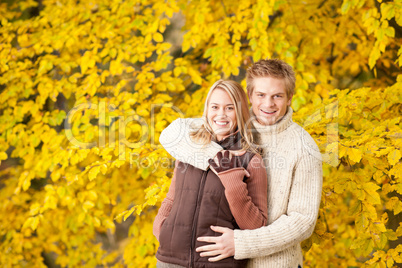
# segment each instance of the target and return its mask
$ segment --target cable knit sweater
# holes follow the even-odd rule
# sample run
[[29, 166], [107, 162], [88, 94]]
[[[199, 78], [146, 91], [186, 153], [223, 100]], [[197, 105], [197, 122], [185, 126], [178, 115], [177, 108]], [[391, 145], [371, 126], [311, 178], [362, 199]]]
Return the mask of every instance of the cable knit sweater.
[[[235, 248], [235, 259], [251, 258], [247, 267], [270, 268], [296, 268], [303, 265], [303, 258], [300, 243], [311, 235], [314, 229], [318, 213], [322, 187], [322, 166], [321, 155], [316, 144], [309, 134], [301, 127], [292, 121], [293, 110], [289, 107], [285, 116], [276, 124], [269, 126], [259, 124], [255, 119], [253, 123], [256, 131], [256, 141], [263, 150], [263, 156], [268, 178], [268, 225], [254, 230], [234, 230]], [[188, 134], [195, 119], [177, 119], [167, 128], [163, 131], [160, 137], [160, 142], [169, 153], [179, 160], [193, 165], [204, 170], [208, 167], [207, 159], [212, 158], [222, 149], [218, 145], [213, 143], [204, 147], [195, 144], [188, 138]]]

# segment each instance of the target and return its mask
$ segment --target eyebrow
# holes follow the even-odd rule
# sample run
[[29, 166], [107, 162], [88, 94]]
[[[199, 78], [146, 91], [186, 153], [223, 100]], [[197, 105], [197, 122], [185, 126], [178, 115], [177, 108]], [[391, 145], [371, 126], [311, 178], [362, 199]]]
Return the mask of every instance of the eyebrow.
[[[280, 92], [276, 93], [271, 94], [273, 95], [283, 95], [286, 93]], [[256, 93], [259, 93], [267, 95], [267, 93], [259, 91], [256, 91]]]
[[[230, 106], [234, 106], [234, 104], [225, 104], [223, 105]], [[213, 104], [218, 105], [222, 105], [218, 103], [209, 103], [212, 105]]]

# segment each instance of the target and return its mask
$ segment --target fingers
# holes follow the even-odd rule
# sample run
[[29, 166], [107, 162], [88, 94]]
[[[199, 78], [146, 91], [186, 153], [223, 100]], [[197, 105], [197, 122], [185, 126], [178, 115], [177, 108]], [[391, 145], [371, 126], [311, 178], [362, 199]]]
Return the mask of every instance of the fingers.
[[[232, 154], [230, 153], [235, 151], [224, 150], [226, 151], [221, 152], [223, 151], [218, 152], [214, 159], [209, 159], [208, 162], [211, 167], [212, 170], [213, 168], [216, 172], [214, 173], [219, 173], [231, 169], [235, 168], [242, 167], [241, 161], [239, 157], [238, 157], [234, 154], [230, 155]], [[244, 153], [246, 151], [242, 151], [244, 155]]]
[[[223, 233], [222, 234], [226, 232], [232, 230], [230, 229], [225, 227], [215, 226], [211, 226], [210, 228], [214, 231], [219, 233]], [[217, 238], [219, 238], [218, 236]]]
[[211, 167], [215, 169], [219, 168], [218, 167], [214, 160], [210, 159], [209, 158], [208, 162]]
[[234, 156], [232, 157], [236, 159], [235, 166], [236, 167], [242, 167], [240, 160], [240, 158], [238, 157], [234, 157]]
[[246, 170], [244, 168], [245, 174], [246, 177], [250, 177], [250, 173]]
[[211, 243], [216, 243], [219, 238], [220, 237], [211, 237], [206, 236], [202, 237], [198, 237], [197, 240], [198, 241], [206, 242]]
[[200, 256], [203, 257], [208, 257], [220, 255], [222, 252], [219, 250], [212, 250], [214, 251], [209, 251], [200, 253]]
[[220, 255], [216, 256], [217, 257], [209, 258], [208, 261], [213, 262], [219, 261], [228, 257], [230, 257], [223, 254]]
[[226, 258], [234, 255], [234, 245], [233, 230], [225, 227], [215, 226], [210, 226], [211, 229], [216, 232], [222, 233], [222, 235], [213, 237], [200, 237], [196, 239], [199, 241], [211, 243], [211, 244], [206, 245], [198, 247], [195, 251], [200, 252], [200, 257], [212, 257], [207, 260], [213, 262], [219, 261]]
[[[215, 244], [209, 244], [211, 245], [207, 245], [196, 248], [196, 252], [209, 252], [216, 251], [220, 248]], [[212, 255], [204, 255], [207, 256], [214, 256], [220, 253], [221, 252], [217, 253], [216, 253]], [[204, 256], [203, 254], [202, 256]]]

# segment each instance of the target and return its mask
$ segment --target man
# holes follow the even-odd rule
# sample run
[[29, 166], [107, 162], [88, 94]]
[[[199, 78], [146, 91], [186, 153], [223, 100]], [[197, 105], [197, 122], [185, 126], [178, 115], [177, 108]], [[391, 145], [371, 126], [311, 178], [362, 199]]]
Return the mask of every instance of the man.
[[[216, 261], [234, 255], [235, 259], [250, 259], [247, 267], [270, 267], [274, 268], [303, 267], [303, 258], [300, 243], [311, 235], [316, 223], [320, 202], [322, 186], [322, 161], [318, 148], [311, 136], [301, 127], [292, 121], [292, 110], [290, 106], [295, 86], [295, 76], [291, 66], [280, 60], [261, 60], [251, 66], [247, 71], [247, 91], [252, 106], [253, 124], [256, 132], [255, 141], [262, 150], [268, 177], [268, 225], [254, 230], [233, 230], [216, 226], [210, 226], [215, 231], [223, 234], [215, 237], [199, 237], [198, 240], [210, 243], [197, 249], [201, 256], [210, 256], [209, 261]], [[177, 119], [161, 133], [160, 142], [168, 152], [178, 160], [191, 164], [204, 170], [208, 168], [208, 159], [214, 158], [222, 148], [212, 142], [208, 147], [201, 147], [193, 142], [188, 134], [195, 119]]]

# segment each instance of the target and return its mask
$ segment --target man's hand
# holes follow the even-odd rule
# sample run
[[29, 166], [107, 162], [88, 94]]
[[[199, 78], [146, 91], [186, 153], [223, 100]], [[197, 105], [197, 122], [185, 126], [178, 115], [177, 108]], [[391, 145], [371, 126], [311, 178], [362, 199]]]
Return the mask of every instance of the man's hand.
[[215, 257], [207, 259], [211, 262], [215, 262], [229, 257], [234, 256], [235, 252], [234, 239], [234, 231], [231, 229], [225, 227], [211, 226], [211, 229], [216, 232], [222, 233], [222, 235], [218, 237], [200, 237], [196, 240], [201, 241], [211, 243], [211, 244], [199, 247], [195, 250], [198, 252], [203, 252], [199, 255], [202, 257], [215, 256]]

